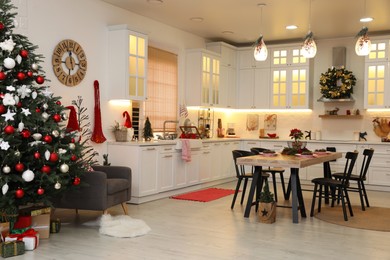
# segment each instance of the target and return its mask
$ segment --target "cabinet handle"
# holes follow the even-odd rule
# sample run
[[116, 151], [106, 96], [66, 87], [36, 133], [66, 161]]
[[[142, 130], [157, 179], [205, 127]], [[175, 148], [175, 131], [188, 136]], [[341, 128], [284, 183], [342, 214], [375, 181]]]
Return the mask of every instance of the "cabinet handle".
[[203, 145], [203, 148], [209, 148], [211, 146], [207, 145]]
[[203, 152], [203, 154], [209, 154], [211, 152], [206, 151], [208, 152], [204, 151], [206, 152]]
[[168, 151], [172, 150], [172, 148], [164, 148], [164, 151]]
[[274, 147], [277, 147], [280, 148], [284, 146], [280, 145], [274, 145]]
[[148, 148], [145, 150], [155, 150], [157, 148]]
[[246, 144], [257, 144], [254, 142], [249, 142]]
[[224, 145], [230, 145], [230, 143], [224, 143]]
[[174, 156], [172, 155], [167, 155], [162, 158], [170, 158]]

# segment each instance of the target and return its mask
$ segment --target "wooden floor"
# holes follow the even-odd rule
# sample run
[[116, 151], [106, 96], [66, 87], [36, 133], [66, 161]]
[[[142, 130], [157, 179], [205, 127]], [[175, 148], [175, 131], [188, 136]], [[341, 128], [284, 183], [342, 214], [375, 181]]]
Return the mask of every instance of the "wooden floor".
[[[51, 234], [50, 239], [41, 240], [38, 248], [34, 251], [28, 251], [23, 255], [11, 259], [67, 259], [71, 260], [82, 259], [197, 259], [355, 259], [390, 259], [390, 233], [349, 228], [330, 224], [314, 218], [299, 219], [300, 224], [293, 224], [291, 218], [291, 209], [277, 208], [277, 221], [273, 224], [258, 223], [253, 209], [249, 219], [243, 217], [244, 207], [237, 203], [233, 211], [229, 208], [233, 195], [207, 203], [168, 199], [164, 199], [139, 205], [128, 205], [129, 213], [132, 217], [144, 220], [153, 230], [143, 237], [121, 239], [100, 235], [97, 227], [87, 227], [81, 223], [97, 219], [101, 212], [81, 211], [78, 218], [73, 210], [56, 210], [55, 214], [61, 218], [62, 222], [61, 232], [57, 234]], [[390, 193], [369, 191], [369, 198], [372, 205], [377, 206], [390, 207]], [[307, 213], [310, 209], [311, 192], [304, 192]], [[110, 214], [115, 215], [122, 214], [121, 206], [109, 209]], [[231, 188], [235, 187], [235, 182], [217, 186], [224, 188]], [[353, 204], [359, 204], [358, 198], [352, 193]]]

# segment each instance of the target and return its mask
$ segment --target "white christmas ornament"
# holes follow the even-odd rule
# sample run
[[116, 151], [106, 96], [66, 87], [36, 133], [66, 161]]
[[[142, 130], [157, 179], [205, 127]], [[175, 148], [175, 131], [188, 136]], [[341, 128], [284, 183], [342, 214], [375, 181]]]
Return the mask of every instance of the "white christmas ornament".
[[31, 170], [27, 170], [23, 172], [22, 177], [26, 182], [30, 182], [34, 179], [35, 175]]
[[6, 106], [10, 106], [10, 105], [12, 106], [16, 104], [16, 102], [14, 98], [14, 95], [10, 94], [11, 93], [6, 93], [4, 96], [3, 101], [3, 105]]
[[12, 37], [9, 37], [11, 38], [2, 42], [0, 42], [0, 48], [5, 51], [12, 52], [12, 49], [13, 51], [15, 45], [17, 44], [13, 42]]
[[60, 171], [63, 173], [67, 173], [69, 170], [69, 166], [68, 165], [64, 163], [64, 165], [63, 163], [60, 167]]
[[4, 59], [3, 63], [5, 68], [9, 69], [13, 69], [14, 68], [16, 64], [14, 59], [8, 57]]
[[69, 145], [69, 149], [74, 150], [75, 148], [75, 144], [74, 143], [70, 143]]
[[[7, 113], [6, 113], [0, 116], [2, 116], [6, 119], [3, 120], [7, 121], [9, 120], [14, 121], [14, 115], [16, 115], [16, 113], [12, 112], [11, 111], [8, 107]], [[4, 100], [3, 103], [4, 105]]]
[[5, 195], [8, 191], [9, 187], [7, 183], [5, 183], [2, 187], [2, 194]]
[[36, 99], [38, 94], [37, 93], [35, 90], [33, 93], [32, 91], [32, 98], [35, 99]]
[[42, 107], [46, 110], [47, 108], [48, 110], [48, 104], [46, 103], [44, 104], [43, 105]]
[[[26, 97], [29, 97], [31, 92], [32, 92], [30, 88], [28, 86], [24, 85], [23, 85], [17, 89], [17, 92], [19, 96], [23, 99]], [[46, 107], [45, 109], [47, 109]]]
[[19, 150], [18, 150], [16, 151], [15, 151], [14, 155], [15, 157], [19, 157], [21, 154]]
[[7, 141], [3, 141], [3, 139], [0, 143], [0, 148], [3, 150], [8, 150], [10, 147], [9, 143]]
[[34, 63], [35, 64], [32, 64], [31, 68], [34, 70], [38, 70], [38, 65]]
[[54, 137], [58, 137], [60, 134], [58, 130], [54, 130], [53, 129], [52, 134]]
[[61, 184], [58, 182], [56, 182], [54, 186], [56, 188], [54, 189], [58, 189], [57, 190], [61, 188]]
[[7, 165], [6, 165], [2, 168], [2, 172], [6, 174], [10, 173], [11, 172], [11, 168]]
[[42, 134], [38, 133], [34, 133], [32, 136], [34, 140], [38, 141], [42, 138]]
[[29, 108], [25, 109], [26, 108], [22, 108], [21, 114], [22, 113], [26, 116], [31, 115], [31, 111], [30, 113]]
[[44, 120], [45, 122], [49, 117], [50, 115], [48, 113], [44, 112], [42, 113], [42, 117]]
[[16, 60], [19, 65], [22, 61], [22, 57], [19, 55], [17, 55]]
[[7, 86], [6, 89], [11, 92], [15, 91], [15, 87], [11, 85], [9, 86]]
[[23, 132], [22, 131], [24, 128], [24, 123], [22, 121], [18, 124], [18, 128], [19, 132]]
[[50, 158], [50, 151], [46, 150], [44, 154], [46, 160], [49, 160]]
[[66, 149], [60, 148], [58, 150], [59, 155], [60, 154], [64, 154], [68, 151]]

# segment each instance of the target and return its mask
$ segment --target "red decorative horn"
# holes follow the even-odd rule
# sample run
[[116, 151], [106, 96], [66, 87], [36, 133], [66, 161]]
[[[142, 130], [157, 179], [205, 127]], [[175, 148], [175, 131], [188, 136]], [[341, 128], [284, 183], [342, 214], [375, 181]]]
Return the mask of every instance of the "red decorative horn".
[[131, 128], [132, 126], [132, 124], [129, 113], [126, 111], [123, 112], [123, 118], [124, 116], [125, 120], [124, 126], [128, 128]]
[[106, 141], [106, 139], [102, 131], [101, 113], [100, 104], [100, 100], [99, 83], [96, 79], [94, 82], [94, 95], [95, 99], [94, 116], [94, 128], [91, 139], [94, 142], [98, 143], [102, 143]]

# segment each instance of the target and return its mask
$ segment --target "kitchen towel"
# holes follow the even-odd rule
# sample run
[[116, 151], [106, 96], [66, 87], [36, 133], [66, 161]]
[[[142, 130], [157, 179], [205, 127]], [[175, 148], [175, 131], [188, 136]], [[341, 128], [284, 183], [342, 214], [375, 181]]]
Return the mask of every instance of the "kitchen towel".
[[186, 161], [186, 162], [190, 162], [191, 160], [191, 149], [189, 140], [183, 139], [181, 140], [182, 144], [182, 159]]

